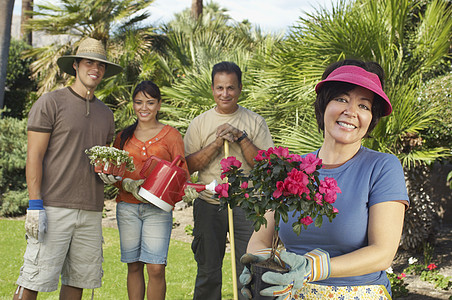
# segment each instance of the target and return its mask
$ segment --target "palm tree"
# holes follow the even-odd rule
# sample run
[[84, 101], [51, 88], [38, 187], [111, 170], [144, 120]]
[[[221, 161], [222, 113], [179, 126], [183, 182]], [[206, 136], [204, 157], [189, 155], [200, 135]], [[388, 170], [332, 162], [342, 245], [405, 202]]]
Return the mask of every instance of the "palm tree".
[[[445, 1], [438, 0], [430, 1], [400, 0], [374, 1], [367, 0], [359, 0], [348, 3], [341, 1], [330, 11], [320, 9], [305, 18], [301, 18], [281, 47], [264, 65], [261, 79], [255, 82], [254, 89], [268, 93], [274, 101], [271, 109], [277, 111], [278, 128], [272, 128], [278, 132], [296, 132], [303, 128], [301, 133], [309, 133], [310, 139], [297, 141], [299, 135], [278, 134], [280, 143], [291, 141], [296, 150], [305, 150], [313, 147], [304, 143], [316, 140], [318, 145], [321, 141], [320, 134], [312, 134], [316, 131], [315, 123], [309, 121], [311, 117], [299, 116], [313, 116], [312, 104], [315, 96], [313, 92], [314, 85], [319, 79], [326, 65], [344, 58], [357, 58], [376, 61], [382, 65], [387, 75], [386, 90], [395, 109], [391, 116], [383, 119], [373, 133], [374, 141], [367, 141], [366, 145], [376, 150], [393, 153], [399, 157], [404, 166], [410, 167], [423, 162], [431, 162], [447, 153], [447, 149], [440, 147], [425, 149], [418, 147], [408, 149], [402, 146], [411, 135], [415, 136], [435, 120], [435, 109], [424, 110], [416, 104], [419, 87], [423, 80], [431, 77], [447, 63], [452, 33], [452, 7]], [[264, 109], [264, 114], [271, 114]]]
[[34, 76], [40, 78], [40, 81], [38, 93], [40, 94], [53, 89], [66, 83], [69, 78], [65, 75], [60, 74], [56, 64], [56, 59], [62, 55], [73, 52], [82, 38], [87, 36], [102, 40], [106, 45], [109, 40], [112, 32], [124, 30], [126, 28], [132, 28], [148, 17], [149, 13], [142, 11], [146, 8], [155, 0], [122, 0], [118, 1], [102, 0], [62, 0], [57, 3], [50, 2], [37, 4], [32, 16], [39, 16], [39, 18], [30, 19], [27, 25], [28, 30], [43, 31], [45, 34], [53, 36], [63, 36], [67, 37], [68, 42], [63, 44], [57, 42], [45, 47], [33, 49], [28, 55], [35, 55], [39, 58], [33, 63], [32, 68]]
[[22, 0], [21, 22], [21, 37], [28, 45], [32, 45], [32, 33], [31, 29], [30, 31], [25, 30], [26, 24], [31, 17], [31, 13], [33, 10], [33, 0]]
[[191, 16], [196, 19], [198, 19], [202, 13], [203, 9], [203, 5], [202, 0], [192, 0], [191, 11]]
[[[318, 82], [325, 67], [331, 63], [346, 58], [355, 58], [376, 61], [382, 65], [387, 76], [385, 89], [395, 109], [391, 115], [382, 119], [372, 134], [374, 138], [365, 142], [366, 146], [376, 150], [395, 154], [401, 161], [406, 171], [409, 194], [413, 204], [406, 216], [407, 222], [404, 230], [403, 247], [416, 247], [434, 230], [436, 221], [438, 204], [433, 201], [426, 192], [428, 183], [428, 173], [424, 165], [433, 162], [438, 158], [450, 156], [450, 150], [445, 147], [422, 143], [422, 132], [435, 122], [439, 108], [431, 106], [420, 106], [418, 101], [423, 82], [449, 70], [451, 61], [450, 54], [452, 31], [452, 7], [448, 1], [438, 0], [423, 1], [415, 0], [387, 0], [383, 1], [357, 0], [348, 3], [341, 1], [329, 11], [320, 8], [314, 13], [300, 19], [297, 25], [293, 27], [289, 37], [281, 45], [255, 72], [261, 75], [253, 87], [254, 91], [259, 91], [273, 101], [261, 108], [262, 114], [266, 114], [276, 143], [291, 146], [294, 151], [307, 152], [319, 147], [323, 138], [317, 131], [312, 105], [315, 98], [314, 85]], [[278, 112], [273, 115], [269, 109]], [[250, 93], [255, 100], [259, 98]]]
[[225, 9], [221, 9], [216, 3], [211, 2], [204, 9], [203, 13], [199, 19], [195, 20], [190, 16], [190, 11], [186, 10], [179, 14], [175, 14], [175, 19], [162, 28], [165, 35], [165, 51], [160, 57], [160, 67], [167, 73], [169, 85], [162, 88], [165, 101], [162, 110], [170, 120], [170, 124], [184, 131], [193, 117], [211, 108], [214, 104], [211, 92], [211, 80], [210, 76], [213, 65], [224, 60], [235, 61], [244, 71], [243, 85], [244, 87], [242, 100], [246, 98], [247, 89], [250, 82], [248, 72], [252, 56], [278, 42], [282, 38], [269, 35], [264, 35], [258, 28], [254, 28], [247, 22], [238, 23], [231, 20]]
[[14, 0], [6, 0], [0, 2], [0, 39], [1, 43], [0, 54], [0, 111], [3, 107], [6, 77], [6, 73], [8, 62], [8, 58], [10, 42], [11, 34], [11, 28], [12, 16], [14, 4]]

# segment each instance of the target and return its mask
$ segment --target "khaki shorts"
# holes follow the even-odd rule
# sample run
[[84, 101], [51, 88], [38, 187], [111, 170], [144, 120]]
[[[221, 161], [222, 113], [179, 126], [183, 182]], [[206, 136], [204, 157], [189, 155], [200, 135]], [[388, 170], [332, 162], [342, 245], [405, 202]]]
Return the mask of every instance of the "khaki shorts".
[[24, 264], [21, 269], [17, 284], [30, 290], [42, 292], [49, 292], [57, 290], [60, 274], [63, 285], [86, 289], [100, 288], [103, 273], [102, 266], [103, 259], [102, 246], [102, 212], [91, 211], [45, 206], [48, 222], [47, 230], [43, 243], [38, 243], [36, 239], [27, 236], [27, 247], [24, 256]]

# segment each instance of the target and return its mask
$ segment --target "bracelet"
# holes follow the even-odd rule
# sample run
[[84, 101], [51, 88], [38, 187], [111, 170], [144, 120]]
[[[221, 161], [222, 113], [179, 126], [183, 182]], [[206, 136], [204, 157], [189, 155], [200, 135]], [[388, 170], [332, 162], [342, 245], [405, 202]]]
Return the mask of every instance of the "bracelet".
[[247, 133], [244, 129], [243, 132], [242, 136], [241, 136], [235, 141], [239, 143], [249, 135]]

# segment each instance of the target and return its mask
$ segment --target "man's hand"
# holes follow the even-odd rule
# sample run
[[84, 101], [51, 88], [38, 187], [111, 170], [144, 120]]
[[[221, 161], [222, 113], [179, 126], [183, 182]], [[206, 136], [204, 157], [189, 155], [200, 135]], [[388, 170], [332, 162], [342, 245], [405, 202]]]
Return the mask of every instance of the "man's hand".
[[25, 228], [27, 236], [38, 240], [38, 242], [42, 242], [44, 239], [44, 235], [47, 230], [47, 218], [45, 210], [43, 206], [43, 200], [39, 199], [29, 200], [29, 207], [27, 211], [25, 223]]
[[125, 178], [122, 183], [122, 188], [123, 186], [124, 191], [131, 193], [136, 199], [144, 203], [150, 203], [147, 201], [142, 197], [138, 194], [140, 187], [143, 184], [144, 180], [144, 179], [137, 180], [133, 180], [129, 178]]
[[114, 176], [110, 174], [100, 173], [98, 173], [99, 176], [104, 183], [108, 185], [112, 185], [118, 181], [122, 179], [122, 178], [118, 176]]
[[240, 130], [234, 127], [230, 124], [226, 123], [221, 125], [217, 128], [216, 135], [216, 136], [229, 141], [229, 142], [234, 143], [239, 138], [243, 135], [243, 131]]

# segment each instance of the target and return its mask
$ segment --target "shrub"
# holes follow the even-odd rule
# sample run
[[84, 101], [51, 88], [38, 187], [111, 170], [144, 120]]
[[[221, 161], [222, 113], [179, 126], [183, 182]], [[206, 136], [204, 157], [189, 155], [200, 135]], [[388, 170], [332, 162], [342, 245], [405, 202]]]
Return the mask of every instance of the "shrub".
[[431, 183], [430, 185], [431, 172], [428, 166], [421, 165], [412, 168], [405, 172], [409, 199], [411, 201], [409, 209], [405, 212], [405, 219], [401, 243], [402, 249], [418, 249], [427, 241], [434, 244], [436, 234], [439, 230], [440, 220], [439, 212], [440, 208], [440, 198], [431, 197]]
[[450, 147], [452, 143], [452, 73], [444, 76], [433, 79], [426, 83], [422, 88], [421, 94], [419, 98], [419, 105], [426, 110], [433, 108], [439, 108], [436, 118], [437, 118], [437, 122], [432, 123], [429, 127], [422, 132], [424, 143], [428, 148], [439, 147]]
[[21, 41], [13, 39], [12, 38], [9, 52], [7, 70], [5, 98], [5, 106], [12, 108], [3, 114], [7, 116], [20, 118], [24, 117], [30, 106], [30, 102], [37, 99], [34, 92], [32, 92], [36, 85], [35, 81], [31, 79], [30, 65], [33, 61], [32, 57], [24, 58], [22, 52], [29, 49], [32, 47]]
[[12, 216], [24, 213], [28, 204], [27, 202], [25, 172], [27, 139], [26, 130], [26, 120], [21, 120], [9, 117], [0, 118], [0, 206], [0, 215], [7, 216]]

